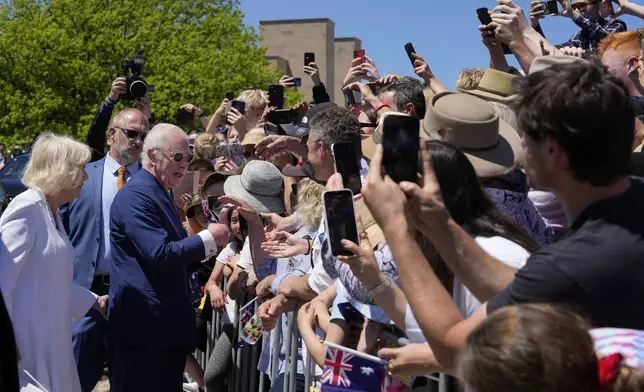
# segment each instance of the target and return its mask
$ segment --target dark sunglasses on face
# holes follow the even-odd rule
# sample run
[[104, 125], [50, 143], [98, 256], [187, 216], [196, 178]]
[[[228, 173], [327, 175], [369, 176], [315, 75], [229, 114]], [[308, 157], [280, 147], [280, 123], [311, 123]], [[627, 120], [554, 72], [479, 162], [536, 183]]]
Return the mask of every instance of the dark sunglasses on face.
[[599, 1], [594, 1], [592, 2], [587, 2], [581, 3], [571, 4], [571, 8], [580, 12], [585, 12], [588, 6], [591, 5], [597, 4]]
[[138, 139], [143, 140], [145, 139], [148, 133], [147, 131], [139, 131], [137, 130], [118, 127], [114, 127], [118, 129], [119, 129], [131, 140], [138, 138]]
[[174, 162], [177, 163], [181, 162], [187, 159], [187, 162], [192, 162], [193, 158], [194, 157], [192, 153], [174, 152], [170, 152], [169, 158]]

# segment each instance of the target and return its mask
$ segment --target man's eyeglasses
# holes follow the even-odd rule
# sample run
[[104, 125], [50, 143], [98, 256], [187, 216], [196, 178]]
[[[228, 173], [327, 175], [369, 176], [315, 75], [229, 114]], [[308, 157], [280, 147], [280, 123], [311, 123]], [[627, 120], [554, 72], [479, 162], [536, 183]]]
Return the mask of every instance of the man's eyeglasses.
[[194, 156], [192, 153], [174, 152], [170, 152], [168, 157], [174, 162], [177, 163], [181, 162], [185, 160], [189, 163], [193, 160]]
[[148, 133], [147, 131], [139, 131], [137, 130], [118, 127], [113, 127], [119, 129], [131, 140], [138, 138], [140, 140], [144, 140], [146, 137]]
[[598, 1], [593, 1], [591, 2], [576, 3], [570, 5], [572, 9], [578, 11], [582, 13], [586, 11], [587, 7], [590, 5], [594, 5], [600, 2]]

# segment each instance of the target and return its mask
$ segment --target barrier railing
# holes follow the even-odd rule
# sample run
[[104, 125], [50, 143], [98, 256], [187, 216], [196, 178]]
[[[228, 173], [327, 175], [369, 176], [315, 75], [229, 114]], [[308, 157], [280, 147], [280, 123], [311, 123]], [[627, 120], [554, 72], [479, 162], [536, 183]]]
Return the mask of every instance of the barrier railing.
[[[302, 392], [297, 389], [298, 367], [300, 344], [300, 338], [297, 326], [297, 311], [283, 314], [272, 331], [265, 333], [262, 338], [254, 345], [247, 345], [241, 337], [243, 326], [240, 320], [240, 308], [250, 299], [245, 296], [242, 301], [237, 301], [235, 305], [235, 317], [233, 329], [231, 364], [229, 364], [228, 385], [228, 392], [265, 392], [269, 390], [265, 379], [270, 376], [270, 380], [274, 382], [280, 374], [280, 370], [284, 371], [283, 390], [273, 392]], [[207, 330], [206, 353], [196, 350], [195, 357], [205, 371], [216, 344], [223, 331], [221, 314], [213, 310], [211, 319], [207, 324]], [[307, 350], [307, 354], [301, 358], [304, 381], [304, 392], [308, 392], [317, 380], [315, 372], [316, 366]], [[438, 378], [429, 377], [427, 386], [418, 391], [445, 392], [451, 392], [457, 390], [443, 373]], [[258, 370], [262, 347], [270, 347], [270, 366], [265, 373]], [[226, 280], [219, 286], [226, 296]], [[220, 392], [209, 389], [206, 382], [205, 392]], [[282, 333], [284, 320], [286, 325], [286, 333]], [[255, 301], [254, 307], [255, 313], [259, 305]], [[284, 347], [284, 355], [281, 354]]]

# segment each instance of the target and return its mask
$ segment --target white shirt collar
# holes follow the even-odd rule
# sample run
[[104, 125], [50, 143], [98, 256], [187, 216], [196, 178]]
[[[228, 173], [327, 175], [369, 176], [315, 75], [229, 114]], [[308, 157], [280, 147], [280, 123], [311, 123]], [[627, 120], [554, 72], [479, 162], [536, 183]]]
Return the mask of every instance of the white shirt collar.
[[[116, 176], [118, 169], [122, 167], [119, 163], [114, 160], [108, 153], [106, 156], [105, 165], [109, 172]], [[135, 162], [125, 167], [127, 171], [130, 176], [134, 174], [138, 171], [140, 167], [139, 162]]]

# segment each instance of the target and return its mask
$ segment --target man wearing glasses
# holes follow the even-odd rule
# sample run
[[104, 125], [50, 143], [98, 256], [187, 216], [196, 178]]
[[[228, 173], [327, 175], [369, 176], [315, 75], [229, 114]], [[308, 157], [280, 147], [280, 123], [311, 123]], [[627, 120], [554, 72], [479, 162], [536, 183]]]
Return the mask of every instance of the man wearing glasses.
[[[557, 46], [559, 48], [579, 48], [590, 54], [598, 49], [600, 41], [611, 34], [626, 31], [627, 27], [625, 22], [611, 16], [601, 17], [600, 6], [603, 0], [559, 0], [562, 10], [558, 16], [568, 17], [573, 20], [581, 29], [570, 38], [570, 40]], [[543, 32], [537, 22], [536, 30], [543, 34]], [[543, 16], [544, 12], [539, 12], [533, 16]]]
[[[80, 197], [60, 209], [66, 230], [75, 249], [74, 282], [100, 295], [107, 295], [109, 290], [111, 257], [109, 220], [111, 205], [117, 193], [141, 167], [139, 160], [144, 140], [148, 132], [148, 119], [144, 113], [136, 109], [126, 109], [116, 114], [110, 125], [107, 135], [108, 152], [104, 158], [90, 163], [85, 167], [89, 178], [82, 188]], [[91, 309], [82, 320], [75, 322], [73, 330], [73, 348], [82, 390], [86, 392], [91, 392], [103, 374], [106, 351], [105, 347], [106, 322], [101, 314]]]

